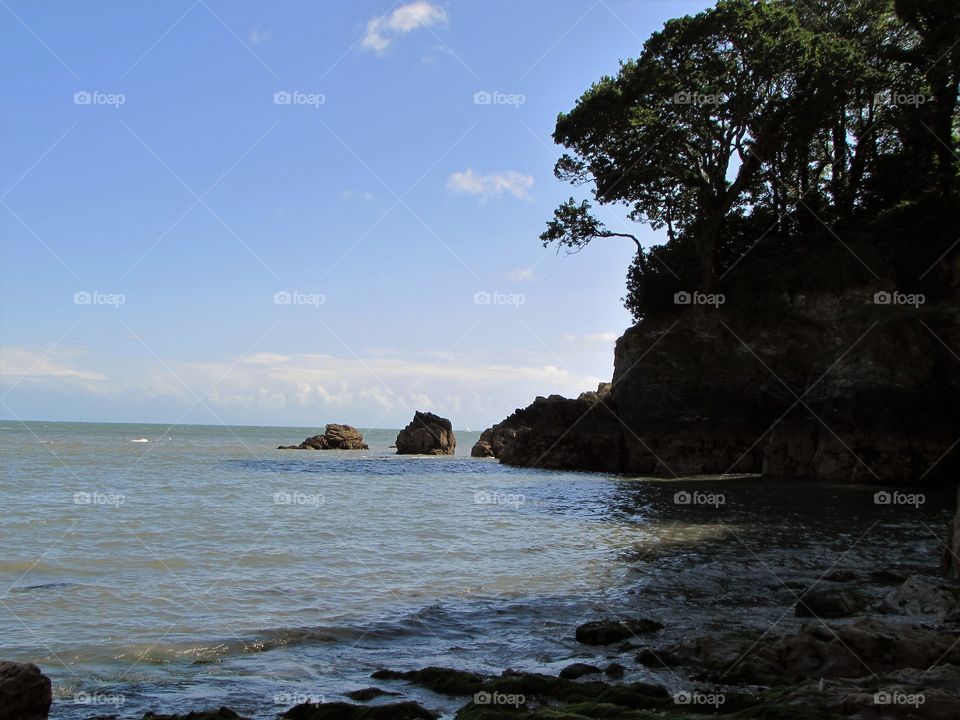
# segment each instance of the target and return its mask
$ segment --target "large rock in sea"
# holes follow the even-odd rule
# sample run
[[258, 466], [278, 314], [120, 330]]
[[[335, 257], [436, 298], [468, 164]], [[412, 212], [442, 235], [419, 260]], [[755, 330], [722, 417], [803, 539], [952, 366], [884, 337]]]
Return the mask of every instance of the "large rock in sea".
[[417, 411], [413, 419], [398, 435], [395, 443], [398, 454], [454, 455], [456, 447], [456, 441], [452, 428], [451, 421], [431, 413]]
[[784, 304], [751, 314], [736, 304], [708, 311], [684, 309], [649, 317], [626, 331], [616, 344], [612, 387], [608, 393], [588, 393], [576, 399], [540, 398], [483, 433], [474, 455], [494, 455], [508, 465], [646, 475], [758, 473], [774, 477], [905, 486], [911, 483], [953, 481], [960, 468], [960, 451], [949, 451], [960, 432], [960, 376], [950, 349], [960, 347], [960, 323], [955, 309], [960, 295], [924, 305], [921, 323], [916, 310], [873, 303], [875, 288], [859, 287], [836, 294], [824, 292], [777, 301]]
[[958, 502], [957, 513], [953, 519], [948, 525], [947, 539], [942, 564], [942, 571], [945, 576], [956, 579], [960, 578], [960, 489], [958, 489]]
[[299, 445], [279, 446], [278, 449], [302, 449], [325, 450], [365, 450], [369, 449], [368, 445], [363, 441], [363, 437], [359, 430], [349, 425], [337, 424], [327, 424], [323, 435], [317, 435], [308, 438]]
[[52, 700], [51, 680], [42, 674], [37, 665], [0, 661], [0, 720], [47, 720]]

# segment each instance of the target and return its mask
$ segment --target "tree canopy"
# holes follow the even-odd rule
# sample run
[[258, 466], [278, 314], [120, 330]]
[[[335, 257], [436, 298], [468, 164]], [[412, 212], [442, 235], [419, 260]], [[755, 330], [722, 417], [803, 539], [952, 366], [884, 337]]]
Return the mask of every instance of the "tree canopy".
[[[637, 253], [628, 275], [627, 306], [638, 319], [658, 307], [658, 298], [678, 289], [711, 291], [737, 270], [769, 273], [769, 265], [805, 263], [821, 250], [819, 241], [834, 237], [872, 276], [895, 267], [905, 248], [894, 239], [866, 227], [891, 212], [907, 223], [911, 208], [945, 232], [948, 214], [958, 206], [958, 82], [960, 78], [960, 0], [720, 0], [715, 7], [696, 15], [672, 20], [647, 40], [638, 58], [621, 62], [618, 73], [595, 82], [568, 112], [559, 114], [553, 138], [567, 150], [554, 166], [557, 178], [590, 190], [591, 198], [571, 198], [556, 210], [540, 240], [575, 253], [597, 238], [623, 237], [634, 241]], [[611, 230], [593, 214], [597, 205], [621, 206], [630, 221], [666, 231], [666, 243], [645, 250], [635, 231]], [[768, 289], [781, 292], [798, 281], [787, 272]], [[932, 252], [940, 238], [927, 238]]]

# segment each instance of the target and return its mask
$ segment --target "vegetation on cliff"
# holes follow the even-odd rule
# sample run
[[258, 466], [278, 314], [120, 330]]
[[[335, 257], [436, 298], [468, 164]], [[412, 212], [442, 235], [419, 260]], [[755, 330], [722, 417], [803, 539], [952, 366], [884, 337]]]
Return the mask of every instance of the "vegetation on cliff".
[[[636, 254], [628, 271], [625, 303], [636, 319], [675, 311], [677, 292], [723, 293], [728, 302], [756, 308], [764, 297], [887, 281], [904, 292], [923, 292], [930, 302], [947, 292], [960, 215], [958, 197], [958, 83], [960, 79], [960, 0], [722, 0], [708, 11], [670, 21], [647, 40], [638, 58], [622, 62], [618, 74], [601, 78], [558, 120], [553, 138], [567, 149], [554, 168], [557, 178], [591, 189], [591, 200], [571, 198], [557, 209], [540, 239], [575, 253], [597, 238], [624, 237], [636, 242]], [[621, 206], [630, 220], [666, 231], [666, 243], [644, 248], [635, 233], [608, 227], [595, 216], [599, 206]]]

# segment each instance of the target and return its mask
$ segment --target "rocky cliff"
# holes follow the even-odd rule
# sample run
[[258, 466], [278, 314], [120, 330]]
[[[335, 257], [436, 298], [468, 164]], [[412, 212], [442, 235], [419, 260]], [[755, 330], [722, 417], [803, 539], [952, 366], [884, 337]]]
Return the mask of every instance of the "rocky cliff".
[[842, 293], [784, 297], [776, 308], [690, 308], [633, 326], [617, 341], [612, 385], [574, 399], [543, 397], [483, 433], [473, 454], [492, 455], [514, 465], [641, 474], [682, 475], [701, 473], [760, 472], [769, 476], [901, 485], [945, 476], [960, 467], [953, 445], [960, 433], [960, 309], [954, 299], [933, 303], [910, 303], [891, 294], [876, 296], [877, 288], [860, 288]]

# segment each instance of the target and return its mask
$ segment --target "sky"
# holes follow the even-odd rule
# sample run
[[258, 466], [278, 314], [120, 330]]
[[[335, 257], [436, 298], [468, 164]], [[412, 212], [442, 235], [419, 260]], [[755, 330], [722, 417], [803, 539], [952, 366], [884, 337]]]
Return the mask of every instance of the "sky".
[[[631, 323], [621, 300], [633, 243], [619, 239], [599, 241], [573, 257], [542, 247], [538, 237], [560, 201], [589, 195], [552, 177], [559, 149], [550, 138], [558, 112], [569, 110], [589, 85], [639, 53], [644, 40], [668, 19], [704, 9], [706, 1], [612, 0], [255, 2], [244, 0], [99, 1], [0, 0], [0, 268], [0, 419], [315, 426], [341, 421], [362, 427], [402, 427], [418, 409], [440, 413], [460, 429], [483, 429], [544, 394], [575, 396], [611, 378], [614, 341]], [[634, 232], [648, 245], [663, 238], [631, 223], [615, 208], [599, 213], [611, 229]]]

